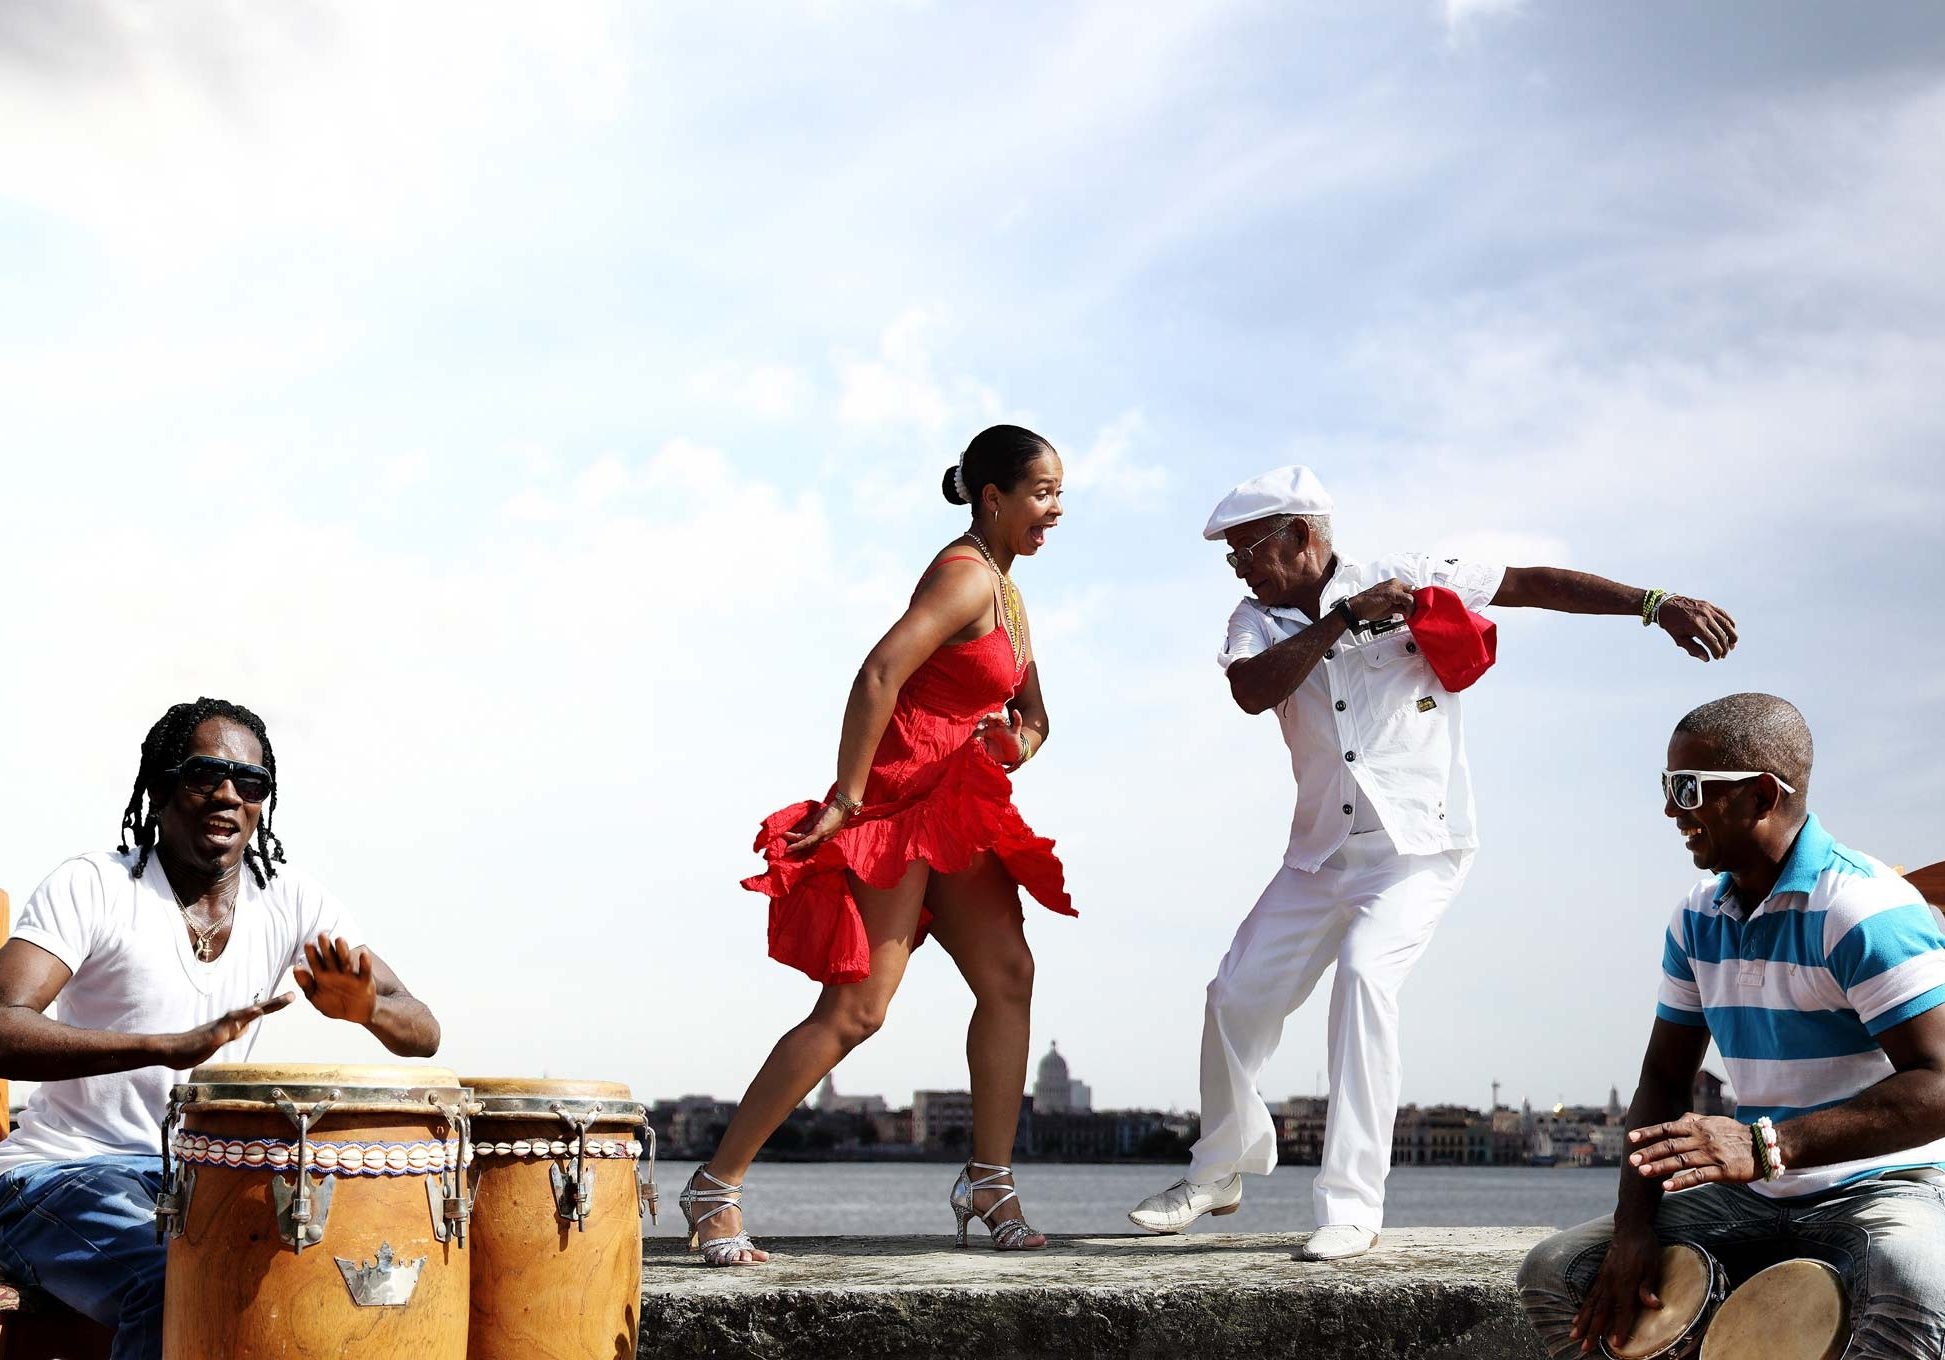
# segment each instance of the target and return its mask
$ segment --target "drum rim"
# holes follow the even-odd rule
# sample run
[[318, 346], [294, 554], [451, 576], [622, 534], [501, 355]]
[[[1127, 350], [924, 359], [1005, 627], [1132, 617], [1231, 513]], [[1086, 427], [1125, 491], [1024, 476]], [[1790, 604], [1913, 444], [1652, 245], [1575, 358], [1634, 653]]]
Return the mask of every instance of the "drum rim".
[[605, 1101], [634, 1102], [634, 1096], [626, 1083], [592, 1079], [568, 1079], [486, 1076], [460, 1076], [459, 1083], [476, 1093], [481, 1099], [519, 1096], [591, 1099]]
[[448, 1107], [463, 1107], [467, 1099], [466, 1089], [458, 1085], [399, 1086], [309, 1085], [262, 1082], [238, 1083], [191, 1082], [174, 1085], [169, 1098], [184, 1114], [216, 1112], [239, 1113], [280, 1110], [277, 1095], [300, 1107], [329, 1102], [324, 1118], [347, 1113], [444, 1113]]
[[[382, 1089], [465, 1086], [454, 1069], [432, 1064], [264, 1063], [218, 1063], [197, 1065], [180, 1084], [201, 1085], [221, 1085], [308, 1086], [374, 1087]], [[324, 1081], [316, 1079], [325, 1072], [342, 1074], [337, 1080]], [[357, 1074], [382, 1074], [381, 1080], [359, 1080]], [[242, 1073], [259, 1073], [267, 1075], [238, 1080]], [[404, 1081], [388, 1079], [397, 1074], [411, 1077]]]
[[586, 1097], [502, 1096], [476, 1095], [472, 1105], [474, 1125], [497, 1118], [508, 1119], [559, 1121], [563, 1112], [585, 1116], [592, 1115], [594, 1124], [623, 1123], [632, 1128], [641, 1126], [646, 1120], [647, 1107], [639, 1101], [612, 1101]]

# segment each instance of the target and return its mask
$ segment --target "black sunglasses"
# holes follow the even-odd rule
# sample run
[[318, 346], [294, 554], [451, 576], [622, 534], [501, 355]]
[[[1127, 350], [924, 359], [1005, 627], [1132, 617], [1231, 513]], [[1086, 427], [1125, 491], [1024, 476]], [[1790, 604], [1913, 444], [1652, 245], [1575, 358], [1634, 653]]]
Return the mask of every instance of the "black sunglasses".
[[274, 787], [272, 774], [264, 766], [203, 755], [188, 757], [168, 775], [177, 781], [178, 786], [201, 795], [213, 795], [226, 782], [230, 783], [241, 801], [248, 804], [261, 804], [271, 793]]

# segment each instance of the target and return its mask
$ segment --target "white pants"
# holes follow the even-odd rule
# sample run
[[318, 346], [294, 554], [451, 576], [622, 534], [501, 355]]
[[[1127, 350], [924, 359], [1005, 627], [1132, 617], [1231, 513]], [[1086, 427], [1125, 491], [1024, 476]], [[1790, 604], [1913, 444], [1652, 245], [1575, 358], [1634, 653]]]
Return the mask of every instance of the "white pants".
[[1238, 1171], [1267, 1175], [1276, 1164], [1276, 1130], [1255, 1082], [1278, 1044], [1285, 1019], [1306, 1001], [1328, 964], [1337, 963], [1328, 1020], [1330, 1099], [1321, 1168], [1313, 1187], [1316, 1221], [1380, 1230], [1401, 1080], [1397, 1024], [1399, 991], [1468, 873], [1473, 852], [1461, 849], [1432, 855], [1400, 855], [1382, 831], [1354, 836], [1313, 873], [1282, 867], [1241, 925], [1208, 990], [1201, 1056], [1202, 1135], [1192, 1152], [1190, 1179], [1207, 1183]]

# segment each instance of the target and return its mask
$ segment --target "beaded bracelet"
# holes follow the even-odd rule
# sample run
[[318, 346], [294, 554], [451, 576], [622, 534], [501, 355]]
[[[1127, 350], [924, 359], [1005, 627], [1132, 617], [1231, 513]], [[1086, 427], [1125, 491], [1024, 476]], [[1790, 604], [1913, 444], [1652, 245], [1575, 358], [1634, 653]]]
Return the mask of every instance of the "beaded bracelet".
[[1758, 1151], [1758, 1162], [1762, 1180], [1775, 1181], [1781, 1178], [1786, 1168], [1780, 1152], [1780, 1140], [1776, 1129], [1770, 1117], [1762, 1116], [1752, 1126]]
[[1669, 596], [1670, 592], [1660, 589], [1648, 589], [1644, 594], [1640, 609], [1640, 620], [1644, 628], [1653, 624], [1661, 606]]

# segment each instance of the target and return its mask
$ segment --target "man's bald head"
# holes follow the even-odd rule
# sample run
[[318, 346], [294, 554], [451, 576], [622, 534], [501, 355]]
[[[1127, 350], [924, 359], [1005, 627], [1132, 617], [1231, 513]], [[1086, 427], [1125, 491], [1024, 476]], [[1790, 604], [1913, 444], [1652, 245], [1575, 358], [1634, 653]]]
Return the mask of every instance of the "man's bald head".
[[1706, 741], [1716, 756], [1716, 768], [1770, 772], [1795, 788], [1795, 799], [1801, 801], [1806, 795], [1813, 762], [1813, 742], [1807, 723], [1796, 706], [1775, 695], [1750, 692], [1730, 695], [1699, 706], [1683, 717], [1674, 729], [1677, 735], [1687, 735]]

